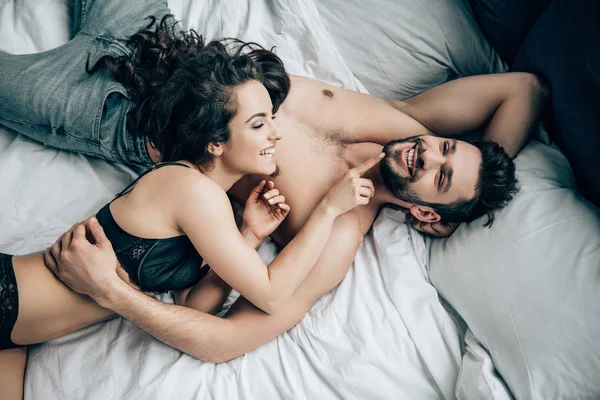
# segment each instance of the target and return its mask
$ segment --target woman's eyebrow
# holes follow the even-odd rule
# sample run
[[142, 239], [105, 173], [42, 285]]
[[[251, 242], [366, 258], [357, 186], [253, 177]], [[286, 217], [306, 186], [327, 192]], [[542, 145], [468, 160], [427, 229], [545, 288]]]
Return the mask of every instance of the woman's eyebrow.
[[262, 112], [261, 113], [257, 113], [253, 115], [246, 121], [244, 122], [246, 123], [248, 122], [255, 117], [259, 116], [262, 117], [266, 117], [266, 113]]

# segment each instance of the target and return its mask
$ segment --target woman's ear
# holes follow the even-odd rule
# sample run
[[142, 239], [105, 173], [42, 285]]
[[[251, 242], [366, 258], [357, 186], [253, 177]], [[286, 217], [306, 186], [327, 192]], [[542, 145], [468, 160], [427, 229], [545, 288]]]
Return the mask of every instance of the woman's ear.
[[223, 144], [214, 142], [213, 142], [208, 145], [208, 152], [214, 157], [218, 157], [222, 155], [223, 153], [224, 148]]
[[412, 215], [419, 220], [423, 222], [430, 223], [434, 223], [440, 221], [441, 218], [431, 207], [419, 205], [412, 205], [409, 210]]

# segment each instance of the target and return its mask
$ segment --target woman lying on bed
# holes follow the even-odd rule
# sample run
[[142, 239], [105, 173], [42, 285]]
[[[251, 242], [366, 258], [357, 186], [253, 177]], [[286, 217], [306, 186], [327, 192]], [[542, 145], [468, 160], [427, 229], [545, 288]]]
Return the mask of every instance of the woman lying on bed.
[[[176, 299], [194, 297], [194, 307], [207, 312], [214, 312], [226, 298], [230, 286], [266, 313], [272, 313], [292, 295], [314, 265], [326, 243], [336, 217], [359, 205], [367, 204], [374, 193], [372, 182], [359, 176], [380, 161], [379, 156], [350, 171], [324, 197], [300, 232], [267, 268], [254, 248], [279, 225], [291, 209], [271, 182], [264, 180], [255, 187], [246, 204], [240, 233], [226, 191], [245, 174], [271, 175], [276, 171], [275, 156], [279, 136], [274, 115], [287, 93], [289, 82], [281, 61], [271, 52], [245, 44], [237, 44], [229, 49], [217, 40], [206, 44], [193, 32], [176, 38], [164, 20], [155, 31], [144, 30], [135, 35], [136, 51], [128, 59], [102, 58], [117, 80], [127, 86], [136, 103], [137, 128], [148, 130], [154, 144], [160, 148], [165, 160], [142, 175], [95, 215], [115, 250], [119, 261], [118, 271], [123, 280], [145, 292], [179, 291]], [[45, 265], [53, 255], [47, 252], [15, 257], [0, 253], [0, 350], [47, 341], [116, 315], [88, 298], [72, 291], [54, 276]], [[8, 357], [0, 357], [1, 371], [22, 368], [22, 360], [6, 366]], [[268, 90], [269, 81], [279, 80], [282, 90]], [[8, 382], [0, 382], [5, 389]]]

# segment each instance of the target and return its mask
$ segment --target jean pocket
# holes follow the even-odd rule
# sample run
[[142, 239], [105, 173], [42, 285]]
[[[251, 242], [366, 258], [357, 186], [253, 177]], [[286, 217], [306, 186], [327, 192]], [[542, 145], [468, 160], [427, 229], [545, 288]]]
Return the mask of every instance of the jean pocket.
[[130, 100], [125, 89], [121, 86], [115, 86], [106, 91], [101, 98], [94, 124], [94, 137], [98, 138], [99, 144], [105, 152], [126, 156], [127, 152], [131, 151], [128, 138], [127, 125], [127, 114], [133, 108], [133, 104]]

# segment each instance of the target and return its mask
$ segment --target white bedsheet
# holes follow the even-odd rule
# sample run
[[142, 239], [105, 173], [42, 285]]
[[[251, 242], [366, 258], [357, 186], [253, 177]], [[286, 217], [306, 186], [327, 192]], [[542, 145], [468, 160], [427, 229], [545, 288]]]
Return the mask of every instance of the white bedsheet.
[[[49, 392], [56, 399], [84, 398], [88, 399], [125, 398], [163, 399], [172, 397], [206, 399], [271, 399], [282, 398], [305, 399], [429, 399], [452, 398], [460, 364], [459, 342], [456, 326], [437, 301], [437, 294], [424, 278], [422, 264], [425, 254], [423, 243], [409, 234], [402, 215], [388, 210], [377, 221], [373, 234], [368, 235], [348, 276], [335, 291], [323, 297], [296, 327], [264, 346], [242, 357], [221, 365], [203, 363], [166, 346], [123, 319], [109, 321], [32, 349], [26, 385], [27, 395], [31, 398], [47, 398]], [[419, 257], [414, 256], [413, 243], [418, 245]]]
[[[439, 303], [437, 294], [424, 275], [426, 252], [422, 239], [408, 228], [401, 213], [385, 209], [363, 243], [353, 266], [339, 288], [323, 297], [301, 323], [287, 333], [255, 351], [223, 365], [203, 363], [166, 346], [123, 319], [98, 324], [63, 338], [31, 348], [24, 393], [28, 399], [155, 399], [174, 398], [258, 399], [287, 398], [310, 399], [424, 399], [453, 398], [461, 360], [459, 334], [455, 324]], [[0, 251], [21, 254], [42, 249], [73, 223], [93, 213], [132, 178], [133, 172], [127, 168], [73, 154], [48, 149], [0, 127]], [[340, 57], [322, 25], [313, 0], [271, 2], [266, 0], [238, 1], [212, 1], [172, 0], [171, 7], [187, 28], [193, 27], [210, 37], [231, 36], [276, 46], [289, 71], [358, 90], [364, 90]], [[61, 2], [50, 0], [9, 0], [0, 3], [0, 50], [22, 53], [45, 50], [63, 43], [68, 37], [67, 7]], [[260, 249], [266, 259], [273, 256], [269, 245]]]

